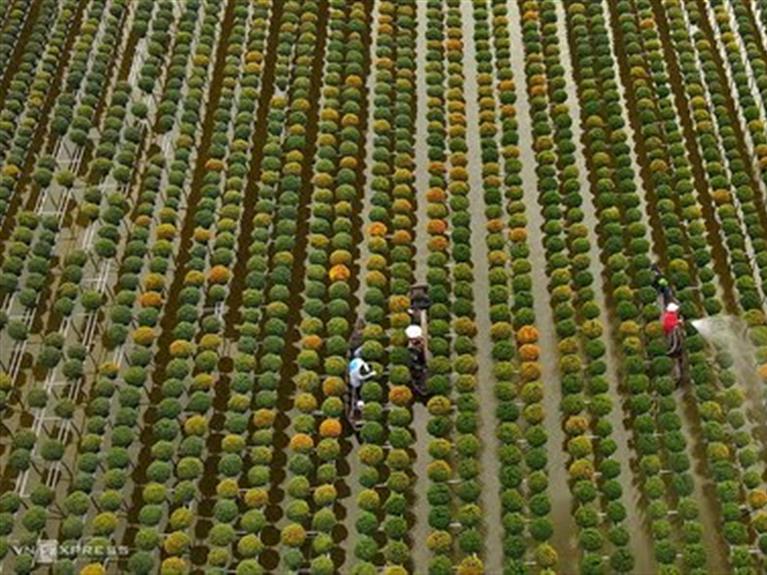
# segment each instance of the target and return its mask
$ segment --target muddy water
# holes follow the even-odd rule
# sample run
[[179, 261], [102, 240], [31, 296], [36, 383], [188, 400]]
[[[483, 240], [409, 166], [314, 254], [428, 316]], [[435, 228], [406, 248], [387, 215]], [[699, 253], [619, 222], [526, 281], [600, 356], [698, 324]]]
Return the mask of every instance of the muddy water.
[[700, 419], [695, 407], [697, 402], [693, 389], [689, 386], [685, 386], [683, 390], [678, 390], [675, 395], [676, 409], [682, 420], [682, 426], [680, 430], [685, 436], [688, 448], [692, 455], [690, 473], [694, 480], [692, 498], [698, 502], [700, 514], [698, 518], [703, 528], [702, 541], [707, 551], [707, 565], [712, 573], [726, 573], [728, 569], [727, 554], [727, 546], [722, 536], [718, 515], [718, 499], [715, 486], [712, 482], [706, 479], [707, 472], [705, 460], [706, 456], [706, 451]]
[[[764, 207], [761, 195], [762, 182], [752, 170], [752, 165], [746, 160], [750, 157], [748, 148], [750, 143], [742, 127], [738, 110], [739, 104], [727, 88], [728, 84], [729, 71], [718, 48], [717, 34], [709, 21], [707, 6], [703, 3], [697, 2], [701, 16], [699, 20], [700, 29], [704, 34], [711, 47], [711, 52], [719, 81], [724, 88], [724, 104], [730, 120], [729, 124], [735, 133], [740, 157], [745, 159], [742, 166], [751, 179], [751, 188], [754, 192], [760, 223], [764, 226], [765, 218]], [[711, 550], [709, 566], [713, 569], [725, 568], [727, 564], [727, 546], [719, 531], [713, 530], [709, 533], [707, 522], [717, 521], [719, 516], [715, 514], [719, 507], [718, 500], [713, 484], [707, 482], [700, 490], [696, 489], [696, 495], [701, 503], [701, 521], [704, 526], [707, 546]], [[701, 440], [700, 419], [696, 409], [692, 409], [695, 399], [690, 392], [686, 392], [683, 418], [685, 430], [689, 429], [692, 437], [687, 440], [694, 442], [696, 457], [705, 458], [705, 446]], [[696, 462], [695, 467], [703, 474], [706, 468], [703, 462]], [[748, 240], [751, 258], [753, 248]]]
[[[695, 443], [692, 439], [701, 435], [693, 413], [694, 398], [687, 398], [687, 405], [678, 403], [676, 411], [680, 412], [682, 420], [682, 432], [687, 438], [689, 452], [693, 460], [693, 465], [690, 471], [694, 485], [694, 491], [700, 503], [700, 514], [699, 519], [703, 525], [705, 541], [713, 556], [710, 560], [709, 567], [720, 573], [725, 566], [721, 561], [721, 549], [716, 540], [717, 535], [716, 508], [713, 501], [702, 496], [703, 489], [706, 479], [704, 456], [705, 454], [700, 443]], [[626, 132], [629, 137], [629, 142], [634, 141], [634, 136], [626, 117], [625, 87], [619, 84], [619, 89], [621, 97], [621, 108]], [[632, 146], [630, 150], [632, 167], [636, 180], [639, 175], [635, 150]], [[641, 182], [637, 180], [640, 199], [642, 198], [642, 189]], [[680, 400], [679, 395], [676, 400]]]
[[[123, 543], [128, 546], [132, 545], [136, 530], [132, 524], [137, 520], [139, 511], [143, 503], [142, 488], [147, 468], [151, 460], [151, 450], [153, 439], [152, 428], [157, 416], [155, 406], [162, 397], [161, 386], [165, 378], [165, 369], [170, 358], [169, 346], [172, 340], [179, 303], [179, 294], [182, 288], [195, 226], [194, 215], [195, 209], [187, 211], [180, 235], [178, 258], [176, 262], [176, 273], [169, 289], [168, 302], [160, 323], [161, 334], [157, 341], [157, 354], [154, 362], [156, 367], [149, 384], [149, 406], [144, 416], [142, 431], [140, 436], [141, 448], [133, 475], [134, 489], [127, 512], [128, 522], [131, 524], [124, 534]], [[209, 86], [209, 96], [204, 114], [204, 119], [197, 163], [194, 169], [188, 201], [188, 206], [195, 206], [201, 197], [202, 179], [205, 173], [204, 166], [211, 141], [214, 124], [214, 116], [221, 94], [223, 70], [227, 30], [222, 27], [218, 35], [215, 62], [211, 70], [211, 80]], [[127, 76], [130, 66], [122, 65], [121, 69]]]
[[[48, 113], [58, 93], [70, 51], [78, 31], [80, 22], [87, 2], [81, 1], [73, 18], [74, 24], [70, 27], [63, 50], [64, 56], [60, 61], [55, 82], [52, 89], [47, 95], [44, 104], [44, 113]], [[49, 288], [53, 284], [53, 280], [44, 294], [43, 298], [35, 311], [33, 330], [37, 331], [42, 329], [45, 322], [49, 333], [58, 329], [58, 319], [54, 319], [57, 314], [50, 314], [46, 317], [45, 310], [52, 304], [53, 290]], [[58, 262], [62, 261], [68, 252], [79, 243], [79, 230], [71, 227], [72, 223], [68, 217], [64, 223], [55, 251], [60, 254]], [[45, 137], [46, 121], [41, 121], [34, 136], [27, 162], [30, 168], [34, 159], [34, 153], [42, 147]], [[30, 427], [34, 421], [34, 417], [29, 412], [20, 412], [20, 426], [11, 428], [15, 430]], [[32, 367], [32, 355], [28, 354], [22, 369], [26, 371]], [[20, 394], [26, 380], [32, 381], [35, 379], [34, 375], [28, 378], [22, 375], [18, 388]], [[83, 400], [85, 391], [75, 397], [79, 406]], [[6, 468], [3, 481], [9, 481], [11, 476]], [[36, 199], [28, 201], [28, 207], [33, 208], [36, 203]], [[5, 224], [10, 226], [14, 221], [6, 218]], [[86, 375], [85, 382], [94, 380], [90, 376]], [[35, 187], [33, 195], [41, 193], [39, 189]], [[51, 297], [47, 302], [47, 307], [45, 303], [46, 295]], [[75, 339], [68, 343], [73, 343], [79, 339], [75, 334]], [[55, 273], [55, 265], [49, 273]], [[21, 201], [20, 193], [15, 196]], [[23, 188], [23, 180], [18, 187]], [[82, 409], [78, 408], [78, 415]]]
[[[677, 409], [682, 415], [683, 429], [693, 456], [693, 467], [691, 471], [695, 481], [695, 493], [701, 503], [701, 520], [704, 525], [706, 536], [711, 537], [707, 541], [709, 549], [719, 550], [719, 554], [714, 551], [711, 564], [714, 569], [721, 569], [725, 568], [722, 555], [723, 541], [714, 535], [717, 531], [718, 519], [718, 507], [715, 503], [716, 497], [713, 487], [707, 477], [707, 468], [705, 452], [705, 445], [701, 440], [700, 419], [695, 408], [697, 401], [691, 392], [684, 395], [677, 394]], [[650, 212], [651, 220], [654, 213], [640, 195], [640, 200], [643, 204], [643, 213]], [[660, 224], [653, 220], [653, 224], [656, 228]], [[706, 497], [702, 497], [705, 492]]]
[[[417, 61], [416, 78], [417, 100], [415, 162], [415, 188], [417, 204], [414, 242], [416, 251], [414, 274], [416, 283], [426, 283], [428, 250], [427, 245], [428, 238], [427, 227], [428, 222], [426, 193], [429, 187], [427, 132], [428, 123], [427, 116], [426, 51], [427, 9], [426, 2], [416, 2], [417, 14], [416, 45]], [[413, 569], [415, 573], [427, 573], [430, 553], [424, 543], [431, 530], [428, 524], [429, 504], [427, 498], [429, 483], [427, 475], [427, 468], [430, 458], [428, 453], [429, 435], [426, 429], [429, 415], [423, 403], [413, 403], [413, 428], [415, 433], [413, 474], [415, 478], [413, 493], [415, 500], [413, 512], [414, 524], [411, 529]]]
[[549, 303], [545, 267], [545, 254], [543, 248], [542, 220], [536, 197], [537, 193], [535, 168], [536, 162], [532, 145], [532, 124], [525, 86], [525, 73], [523, 65], [519, 8], [517, 2], [511, 2], [509, 17], [513, 47], [520, 55], [511, 59], [513, 72], [517, 85], [517, 102], [522, 168], [521, 174], [524, 186], [532, 271], [535, 316], [540, 335], [542, 377], [545, 387], [543, 403], [545, 416], [544, 423], [549, 436], [547, 444], [549, 483], [549, 494], [552, 506], [551, 515], [554, 531], [551, 541], [559, 556], [559, 565], [576, 565], [578, 560], [577, 542], [575, 538], [576, 526], [571, 512], [573, 503], [567, 481], [567, 457], [564, 447], [565, 437], [560, 420], [561, 384], [558, 371], [557, 338], [553, 328], [555, 324]]
[[[477, 392], [479, 403], [488, 407], [495, 404], [491, 332], [490, 305], [487, 295], [490, 285], [486, 241], [481, 154], [481, 147], [479, 131], [478, 86], [476, 80], [476, 49], [473, 35], [475, 26], [472, 4], [464, 2], [461, 7], [464, 49], [463, 67], [467, 81], [464, 87], [466, 107], [470, 211], [472, 232], [471, 244], [474, 278], [474, 291], [477, 332], [476, 340], [477, 352]], [[497, 454], [496, 422], [493, 409], [479, 410], [479, 436], [482, 446], [480, 461], [483, 487], [480, 502], [484, 517], [483, 529], [484, 539], [484, 561], [486, 573], [501, 573], [503, 565], [502, 545], [504, 534], [501, 519], [501, 501], [500, 466]]]
[[[623, 501], [628, 512], [625, 523], [631, 534], [630, 549], [635, 559], [636, 573], [649, 573], [655, 571], [655, 563], [651, 553], [652, 543], [640, 510], [642, 497], [639, 487], [640, 479], [632, 464], [634, 459], [630, 446], [630, 421], [627, 410], [623, 409], [619, 387], [620, 377], [620, 356], [615, 340], [611, 337], [604, 337], [607, 352], [603, 358], [607, 365], [606, 376], [611, 386], [610, 395], [615, 401], [615, 408], [607, 417], [613, 428], [612, 436], [618, 447], [613, 456], [621, 465], [624, 494]], [[583, 153], [581, 121], [569, 47], [564, 26], [565, 16], [561, 5], [557, 5], [559, 43], [567, 95], [567, 105], [573, 117], [572, 129], [573, 141], [577, 143], [575, 157], [583, 200], [582, 210], [589, 233], [591, 270], [595, 279], [595, 302], [599, 305], [601, 322], [606, 326], [610, 325], [604, 273], [596, 231], [598, 224], [597, 211], [589, 191], [588, 170]]]

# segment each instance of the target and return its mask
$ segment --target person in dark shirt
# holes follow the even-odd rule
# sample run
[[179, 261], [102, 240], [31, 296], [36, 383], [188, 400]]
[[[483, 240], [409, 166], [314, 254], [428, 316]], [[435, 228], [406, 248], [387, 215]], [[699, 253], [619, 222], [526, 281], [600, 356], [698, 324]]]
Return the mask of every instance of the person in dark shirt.
[[653, 264], [652, 268], [654, 273], [653, 286], [660, 295], [662, 304], [665, 308], [672, 300], [672, 292], [667, 278], [662, 273], [660, 269], [657, 265]]
[[418, 326], [412, 323], [406, 330], [406, 334], [408, 338], [409, 365], [414, 389], [420, 394], [425, 394], [426, 364], [426, 352], [422, 329]]

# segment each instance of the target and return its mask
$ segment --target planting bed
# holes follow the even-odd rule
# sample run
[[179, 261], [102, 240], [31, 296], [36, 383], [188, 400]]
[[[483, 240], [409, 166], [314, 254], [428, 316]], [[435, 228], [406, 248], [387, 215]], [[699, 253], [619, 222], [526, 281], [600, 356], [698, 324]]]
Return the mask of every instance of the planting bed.
[[[767, 0], [0, 0], [0, 573], [125, 573], [506, 575], [568, 573], [761, 574], [767, 567]], [[428, 293], [426, 375], [416, 382], [409, 337], [416, 284]], [[663, 274], [681, 313], [681, 353], [671, 356], [656, 274]], [[350, 418], [349, 358], [355, 351], [375, 372], [359, 389], [360, 411]], [[52, 539], [59, 549], [52, 562], [39, 549]]]

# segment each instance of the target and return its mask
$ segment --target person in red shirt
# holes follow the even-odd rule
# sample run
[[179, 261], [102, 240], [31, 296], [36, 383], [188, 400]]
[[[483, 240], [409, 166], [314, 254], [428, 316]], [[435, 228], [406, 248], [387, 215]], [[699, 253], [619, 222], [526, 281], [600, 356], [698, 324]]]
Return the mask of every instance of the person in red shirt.
[[672, 334], [681, 324], [682, 320], [679, 313], [679, 304], [672, 302], [666, 306], [661, 319], [665, 335], [668, 336]]

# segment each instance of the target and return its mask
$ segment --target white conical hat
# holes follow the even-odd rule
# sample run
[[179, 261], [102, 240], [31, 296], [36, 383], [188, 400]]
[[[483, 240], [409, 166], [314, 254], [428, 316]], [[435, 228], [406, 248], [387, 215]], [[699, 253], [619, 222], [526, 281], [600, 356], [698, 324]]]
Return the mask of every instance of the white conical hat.
[[675, 312], [679, 310], [679, 306], [677, 303], [671, 302], [666, 306], [667, 311], [671, 312]]
[[420, 326], [412, 324], [407, 327], [405, 331], [406, 335], [409, 339], [413, 339], [421, 337], [423, 332]]

